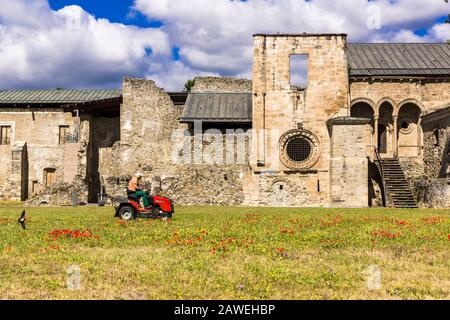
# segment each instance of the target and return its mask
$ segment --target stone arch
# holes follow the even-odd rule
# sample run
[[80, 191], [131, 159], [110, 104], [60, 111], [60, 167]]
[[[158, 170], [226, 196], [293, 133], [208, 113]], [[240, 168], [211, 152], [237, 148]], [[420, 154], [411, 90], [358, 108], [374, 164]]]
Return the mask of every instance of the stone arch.
[[359, 98], [352, 101], [350, 109], [350, 115], [353, 117], [359, 117], [368, 118], [372, 119], [375, 114], [375, 104], [372, 100], [365, 98]]
[[408, 104], [412, 104], [417, 106], [420, 110], [422, 115], [424, 113], [425, 109], [424, 105], [419, 101], [415, 99], [411, 98], [410, 98], [402, 100], [400, 103], [398, 103], [396, 110], [395, 108], [395, 113], [397, 116], [399, 112], [402, 107]]
[[415, 99], [405, 99], [400, 103], [397, 111], [398, 125], [397, 137], [399, 149], [398, 153], [400, 157], [417, 157], [421, 155], [422, 136], [423, 136], [421, 124], [421, 117], [423, 113], [423, 105]]
[[372, 100], [368, 98], [361, 97], [359, 98], [353, 99], [351, 103], [351, 107], [352, 107], [356, 104], [361, 103], [366, 103], [371, 106], [374, 110], [375, 112], [376, 105]]
[[385, 103], [389, 103], [393, 108], [393, 113], [394, 115], [397, 107], [397, 105], [394, 100], [388, 97], [384, 97], [380, 99], [379, 100], [375, 107], [375, 111], [377, 115], [379, 115], [380, 109], [381, 106]]

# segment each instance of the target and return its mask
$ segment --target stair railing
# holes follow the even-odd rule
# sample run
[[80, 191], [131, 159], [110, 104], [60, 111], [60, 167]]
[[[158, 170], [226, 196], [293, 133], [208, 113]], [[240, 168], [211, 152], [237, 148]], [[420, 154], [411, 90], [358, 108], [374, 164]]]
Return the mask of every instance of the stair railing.
[[382, 184], [383, 188], [383, 195], [385, 203], [385, 206], [388, 207], [390, 203], [388, 194], [389, 194], [387, 187], [386, 181], [385, 181], [383, 168], [382, 163], [381, 164], [382, 159], [380, 155], [377, 147], [374, 148], [375, 153], [377, 166], [379, 170]]

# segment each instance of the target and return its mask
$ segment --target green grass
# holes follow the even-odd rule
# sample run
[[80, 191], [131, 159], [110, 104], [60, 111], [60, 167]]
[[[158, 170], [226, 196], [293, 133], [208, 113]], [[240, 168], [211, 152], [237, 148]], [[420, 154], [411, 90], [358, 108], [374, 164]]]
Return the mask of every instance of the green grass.
[[0, 207], [17, 207], [22, 205], [24, 203], [21, 201], [0, 201]]
[[[28, 229], [23, 231], [17, 223], [21, 208], [0, 208], [0, 298], [5, 299], [450, 299], [450, 293], [450, 210], [320, 209], [206, 207], [178, 207], [173, 220], [169, 223], [157, 220], [140, 220], [123, 223], [113, 217], [113, 209], [92, 207], [78, 208], [27, 208]], [[367, 287], [366, 269], [372, 265], [380, 266], [382, 280], [380, 289], [371, 291]], [[81, 271], [81, 290], [67, 290], [67, 267], [79, 264]], [[64, 229], [90, 231], [92, 236], [76, 238], [65, 236], [55, 239], [48, 233]]]

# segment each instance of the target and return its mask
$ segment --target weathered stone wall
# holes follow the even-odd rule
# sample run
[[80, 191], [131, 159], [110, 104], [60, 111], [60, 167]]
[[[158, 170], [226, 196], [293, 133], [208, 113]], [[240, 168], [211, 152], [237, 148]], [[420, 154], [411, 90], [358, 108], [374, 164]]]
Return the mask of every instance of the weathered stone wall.
[[0, 185], [2, 184], [11, 173], [11, 168], [12, 146], [10, 145], [0, 145]]
[[[254, 171], [262, 174], [249, 177], [251, 184], [244, 184], [250, 189], [245, 191], [250, 202], [254, 203], [259, 196], [262, 202], [265, 192], [256, 190], [254, 186], [259, 185], [265, 190], [271, 190], [265, 186], [266, 181], [277, 179], [290, 171], [289, 177], [285, 177], [289, 190], [295, 190], [293, 198], [285, 202], [289, 205], [305, 205], [330, 206], [330, 182], [329, 178], [330, 160], [330, 138], [326, 122], [331, 118], [338, 115], [346, 115], [348, 106], [348, 72], [345, 35], [299, 35], [295, 36], [285, 35], [256, 35], [254, 40], [253, 91], [253, 130], [251, 166]], [[320, 156], [315, 164], [304, 172], [293, 171], [280, 161], [280, 137], [288, 131], [299, 127], [310, 132], [317, 137]], [[290, 84], [290, 55], [303, 54], [308, 55], [308, 84], [305, 90], [300, 90]], [[271, 180], [270, 175], [274, 175]]]
[[333, 207], [367, 207], [369, 198], [368, 191], [368, 168], [367, 131], [371, 129], [368, 124], [368, 120], [359, 120], [351, 118], [340, 118], [331, 121], [332, 131], [330, 172], [331, 178], [331, 203]]
[[[211, 204], [222, 205], [239, 204], [243, 202], [241, 172], [248, 170], [248, 157], [249, 135], [243, 132], [227, 135], [219, 132], [206, 134], [202, 132], [195, 135], [178, 121], [182, 108], [174, 106], [168, 95], [151, 81], [139, 79], [125, 79], [123, 90], [124, 97], [121, 109], [121, 141], [116, 143], [111, 147], [101, 148], [99, 152], [99, 169], [102, 183], [106, 186], [106, 192], [111, 195], [123, 195], [129, 180], [136, 171], [144, 172], [142, 187], [154, 193], [168, 194], [177, 204]], [[227, 154], [227, 148], [231, 145], [231, 156]], [[238, 161], [243, 154], [244, 158]]]
[[64, 145], [64, 160], [63, 158], [64, 173], [63, 182], [66, 183], [72, 183], [75, 178], [77, 174], [78, 166], [78, 151], [80, 146], [79, 143], [68, 143]]
[[230, 77], [196, 77], [195, 80], [195, 84], [191, 91], [192, 92], [252, 92], [252, 80], [239, 79]]
[[405, 168], [404, 163], [403, 166], [412, 185], [414, 193], [421, 207], [426, 207], [441, 208], [450, 207], [450, 112], [450, 108], [446, 108], [430, 113], [424, 116], [422, 125], [424, 133], [424, 140], [423, 161], [410, 165], [410, 168]]
[[28, 194], [27, 185], [28, 164], [27, 157], [27, 146], [26, 142], [16, 140], [14, 144], [11, 149], [11, 157], [9, 174], [5, 178], [2, 185], [0, 185], [0, 200], [8, 200], [17, 201], [24, 200]]
[[[78, 143], [76, 143], [77, 148], [76, 157], [76, 173], [71, 182], [64, 181], [64, 172], [55, 184], [37, 190], [34, 194], [30, 194], [28, 199], [25, 205], [32, 206], [47, 205], [56, 206], [60, 206], [72, 205], [74, 201], [80, 203], [88, 203], [88, 151], [90, 132], [90, 125], [88, 120], [84, 119], [79, 125], [78, 131], [79, 135]], [[63, 153], [57, 158], [62, 164], [64, 160], [65, 156]], [[60, 148], [64, 153], [66, 149]]]
[[329, 176], [328, 172], [311, 173], [306, 172], [302, 173], [290, 174], [266, 172], [261, 172], [257, 173], [251, 172], [245, 172], [243, 178], [243, 191], [245, 198], [243, 204], [250, 206], [260, 206], [289, 207], [293, 206], [306, 207], [329, 207]]
[[372, 101], [375, 105], [379, 106], [381, 101], [385, 101], [387, 97], [394, 103], [394, 107], [398, 109], [402, 103], [408, 100], [419, 102], [424, 108], [423, 112], [430, 112], [439, 109], [450, 104], [450, 95], [449, 84], [446, 82], [428, 82], [410, 81], [406, 76], [404, 82], [394, 81], [375, 81], [371, 82], [365, 81], [352, 81], [350, 85], [350, 92], [352, 101], [363, 98]]
[[423, 177], [425, 175], [425, 171], [424, 164], [422, 161], [415, 159], [399, 159], [400, 164], [405, 174], [406, 179], [411, 183], [415, 179]]
[[[15, 108], [13, 109], [2, 109], [0, 113], [0, 125], [11, 125], [11, 146], [0, 146], [0, 158], [2, 163], [0, 166], [0, 185], [2, 185], [2, 193], [7, 195], [11, 182], [20, 185], [22, 176], [17, 175], [9, 169], [12, 159], [13, 153], [12, 146], [18, 141], [26, 142], [28, 170], [27, 175], [23, 177], [26, 181], [27, 185], [22, 188], [25, 194], [32, 195], [32, 186], [33, 184], [36, 192], [43, 188], [44, 169], [49, 168], [56, 168], [57, 180], [62, 182], [64, 178], [64, 168], [63, 164], [64, 152], [64, 145], [59, 145], [59, 126], [64, 125], [69, 126], [69, 132], [73, 132], [75, 125], [74, 119], [71, 113], [53, 109], [35, 109]], [[13, 179], [19, 179], [17, 182]]]
[[123, 85], [123, 103], [121, 107], [120, 157], [121, 170], [123, 174], [132, 175], [138, 170], [157, 172], [167, 170], [172, 166], [171, 162], [172, 146], [172, 135], [179, 126], [178, 118], [181, 116], [182, 108], [175, 108], [168, 94], [158, 87], [150, 80], [125, 78]]
[[443, 178], [450, 175], [450, 108], [446, 108], [440, 112], [436, 112], [425, 117], [423, 122], [424, 138], [424, 165], [426, 174], [431, 178]]
[[[255, 152], [256, 158], [251, 160], [252, 167], [256, 170], [258, 160], [265, 160], [264, 170], [286, 170], [278, 157], [279, 139], [286, 131], [297, 128], [299, 124], [316, 135], [319, 140], [321, 152], [321, 157], [313, 169], [322, 170], [329, 170], [329, 159], [330, 139], [326, 123], [331, 118], [342, 112], [346, 115], [346, 110], [348, 106], [348, 68], [346, 52], [346, 37], [342, 35], [267, 36], [262, 35], [254, 37], [253, 94], [253, 130], [257, 132], [264, 129], [268, 131], [264, 139], [264, 148]], [[290, 84], [290, 56], [296, 54], [308, 54], [308, 84], [304, 100], [298, 101], [298, 90]]]
[[430, 179], [425, 176], [420, 179], [413, 180], [413, 186], [414, 194], [417, 200], [420, 207], [429, 208], [450, 208], [450, 185], [448, 179]]

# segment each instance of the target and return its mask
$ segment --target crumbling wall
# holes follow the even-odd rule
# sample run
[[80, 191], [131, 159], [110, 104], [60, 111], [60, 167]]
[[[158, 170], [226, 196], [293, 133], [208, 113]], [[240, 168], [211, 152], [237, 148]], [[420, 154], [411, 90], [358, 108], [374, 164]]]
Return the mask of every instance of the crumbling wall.
[[[121, 109], [121, 141], [116, 143], [111, 147], [101, 148], [99, 154], [99, 168], [102, 181], [106, 188], [106, 192], [111, 195], [123, 195], [129, 180], [136, 171], [140, 171], [144, 174], [142, 187], [153, 193], [162, 193], [168, 195], [178, 204], [192, 205], [209, 204], [220, 205], [239, 204], [243, 202], [241, 172], [248, 170], [249, 133], [240, 132], [231, 134], [214, 133], [194, 135], [185, 125], [178, 123], [183, 109], [173, 105], [169, 96], [152, 81], [140, 79], [124, 79], [123, 102]], [[227, 152], [231, 144], [231, 157]]]
[[[444, 208], [450, 207], [450, 112], [450, 108], [445, 108], [438, 111], [432, 112], [423, 117], [424, 146], [423, 155], [423, 163], [415, 164], [415, 169], [409, 178], [412, 185], [414, 193], [418, 202], [421, 207]], [[412, 170], [404, 170], [408, 174]]]
[[190, 91], [196, 93], [207, 92], [252, 92], [252, 81], [250, 80], [233, 78], [231, 77], [196, 77], [194, 86]]
[[[3, 109], [0, 113], [0, 123], [11, 125], [11, 146], [0, 146], [0, 160], [3, 164], [0, 167], [0, 173], [6, 174], [2, 176], [9, 181], [4, 188], [8, 188], [11, 182], [15, 184], [20, 184], [25, 181], [22, 187], [22, 198], [33, 195], [33, 190], [38, 193], [44, 186], [44, 169], [49, 168], [56, 169], [57, 181], [61, 183], [64, 179], [64, 145], [59, 145], [59, 127], [63, 125], [69, 127], [69, 132], [75, 131], [75, 122], [71, 112], [65, 112], [57, 108], [12, 108], [10, 109]], [[12, 148], [15, 143], [21, 141], [26, 143], [27, 159], [27, 173], [22, 177], [17, 175], [13, 178], [14, 172], [8, 171], [7, 169], [11, 160]]]
[[417, 200], [419, 207], [428, 208], [450, 208], [450, 186], [448, 178], [442, 179], [431, 179], [426, 176], [424, 176], [421, 178], [413, 181], [413, 188], [415, 197]]
[[431, 114], [425, 117], [423, 125], [424, 135], [424, 165], [426, 174], [431, 178], [443, 178], [450, 174], [450, 155], [450, 109], [446, 109], [435, 116]]
[[123, 102], [120, 115], [121, 121], [120, 163], [122, 174], [132, 175], [138, 170], [144, 170], [157, 172], [171, 169], [172, 135], [179, 125], [178, 119], [181, 115], [181, 108], [175, 108], [169, 95], [160, 88], [158, 88], [152, 80], [125, 78], [123, 85]]
[[[70, 183], [64, 181], [64, 172], [58, 173], [62, 176], [55, 184], [42, 188], [35, 193], [30, 195], [29, 199], [27, 200], [26, 205], [31, 206], [47, 205], [54, 206], [60, 206], [71, 205], [75, 203], [79, 203], [83, 204], [88, 202], [88, 151], [90, 132], [90, 125], [88, 120], [84, 119], [79, 126], [79, 139], [77, 144], [78, 148], [76, 155], [76, 159], [77, 165], [76, 174]], [[64, 148], [59, 146], [58, 150], [62, 153], [56, 157], [56, 161], [64, 162]]]

